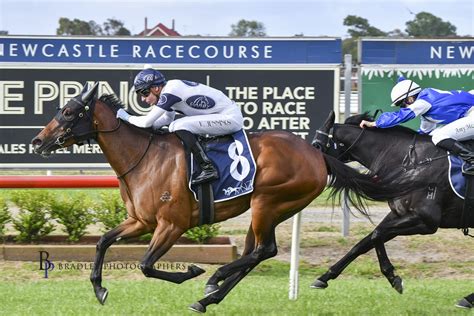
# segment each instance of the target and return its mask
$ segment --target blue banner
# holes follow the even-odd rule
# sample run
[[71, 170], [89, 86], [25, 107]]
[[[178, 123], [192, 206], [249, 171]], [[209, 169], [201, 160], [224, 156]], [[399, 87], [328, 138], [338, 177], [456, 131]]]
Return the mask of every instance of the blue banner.
[[382, 40], [362, 39], [360, 42], [360, 62], [363, 64], [470, 64], [474, 64], [474, 39], [464, 40], [461, 39], [455, 40]]
[[155, 64], [299, 64], [340, 64], [342, 59], [342, 52], [341, 39], [330, 38], [316, 39], [278, 39], [274, 38], [250, 39], [214, 39], [192, 38], [155, 39], [145, 38], [75, 38], [53, 37], [14, 37], [6, 36], [0, 38], [0, 62], [43, 63], [136, 64], [150, 63]]

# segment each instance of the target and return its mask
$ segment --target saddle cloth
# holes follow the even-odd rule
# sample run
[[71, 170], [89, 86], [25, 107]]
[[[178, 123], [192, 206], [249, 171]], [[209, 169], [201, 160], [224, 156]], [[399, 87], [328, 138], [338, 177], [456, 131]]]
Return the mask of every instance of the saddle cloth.
[[466, 188], [466, 179], [462, 172], [462, 168], [464, 161], [458, 156], [451, 155], [448, 157], [449, 165], [449, 171], [448, 175], [450, 184], [452, 189], [456, 195], [463, 199], [465, 198]]
[[[252, 192], [254, 188], [254, 181], [256, 170], [256, 164], [249, 145], [247, 136], [245, 131], [241, 130], [233, 134], [220, 137], [208, 138], [200, 138], [201, 145], [205, 150], [208, 156], [218, 170], [220, 178], [212, 183], [212, 186], [215, 202], [220, 202], [232, 199]], [[190, 158], [190, 171], [192, 175], [196, 175], [200, 173], [200, 168], [193, 158], [191, 153]], [[191, 178], [190, 176], [189, 187], [193, 193], [196, 200], [198, 200], [197, 195], [197, 186], [191, 184]]]

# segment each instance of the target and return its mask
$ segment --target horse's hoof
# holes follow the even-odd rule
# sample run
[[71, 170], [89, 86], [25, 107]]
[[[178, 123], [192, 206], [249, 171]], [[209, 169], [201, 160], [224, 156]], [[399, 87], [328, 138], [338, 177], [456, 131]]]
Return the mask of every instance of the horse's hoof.
[[460, 300], [455, 306], [460, 308], [469, 309], [470, 309], [474, 307], [474, 305], [465, 298], [464, 298]]
[[205, 288], [204, 294], [206, 297], [217, 292], [218, 290], [219, 292], [219, 288], [218, 285], [214, 285], [210, 284], [212, 285], [206, 285]]
[[322, 281], [318, 279], [315, 282], [309, 286], [312, 288], [317, 289], [324, 289], [328, 287], [328, 283], [324, 281]]
[[392, 284], [392, 286], [398, 293], [403, 294], [403, 280], [398, 276], [397, 276], [393, 279]]
[[205, 313], [206, 311], [206, 307], [201, 304], [202, 303], [197, 302], [192, 304], [188, 307], [191, 310], [195, 312], [201, 313]]
[[108, 296], [108, 290], [105, 288], [100, 287], [95, 293], [97, 298], [100, 303], [100, 304], [104, 305], [105, 302]]
[[197, 265], [191, 264], [192, 265], [188, 266], [188, 272], [190, 272], [194, 277], [202, 274], [206, 271]]

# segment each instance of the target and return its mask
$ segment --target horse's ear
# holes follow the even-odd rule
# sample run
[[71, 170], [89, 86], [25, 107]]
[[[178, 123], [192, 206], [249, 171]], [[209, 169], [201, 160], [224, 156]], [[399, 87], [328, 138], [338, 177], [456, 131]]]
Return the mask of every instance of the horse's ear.
[[383, 113], [383, 110], [381, 109], [377, 109], [374, 114], [373, 116], [373, 120], [375, 121], [377, 117], [377, 116], [379, 113]]
[[333, 127], [335, 120], [335, 113], [332, 109], [331, 111], [328, 116], [328, 117], [324, 123], [322, 129], [322, 130], [327, 132]]
[[87, 82], [83, 85], [83, 88], [81, 92], [81, 95], [85, 93], [86, 92], [87, 92], [89, 86]]
[[[90, 99], [96, 96], [98, 89], [99, 82], [96, 82], [91, 88], [82, 94], [81, 100], [83, 103], [87, 103], [91, 100]], [[87, 87], [87, 85], [84, 86]]]

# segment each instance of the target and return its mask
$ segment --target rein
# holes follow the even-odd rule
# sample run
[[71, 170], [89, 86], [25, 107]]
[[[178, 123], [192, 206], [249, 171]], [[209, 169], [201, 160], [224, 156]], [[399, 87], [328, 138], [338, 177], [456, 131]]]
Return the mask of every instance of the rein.
[[416, 138], [418, 134], [414, 134], [413, 138], [412, 143], [409, 147], [407, 155], [403, 158], [402, 165], [404, 173], [405, 172], [409, 171], [407, 170], [415, 169], [419, 166], [427, 165], [433, 162], [433, 161], [445, 158], [449, 156], [449, 154], [438, 156], [433, 158], [429, 157], [417, 162], [417, 157], [415, 149], [416, 142]]
[[123, 174], [119, 176], [117, 176], [117, 179], [122, 180], [123, 180], [123, 178], [138, 166], [146, 155], [151, 145], [154, 134], [151, 133], [149, 136], [148, 143], [146, 148], [139, 160]]
[[365, 130], [364, 127], [356, 138], [354, 142], [341, 154], [337, 157], [338, 160], [348, 153], [356, 144], [359, 141], [363, 134]]

